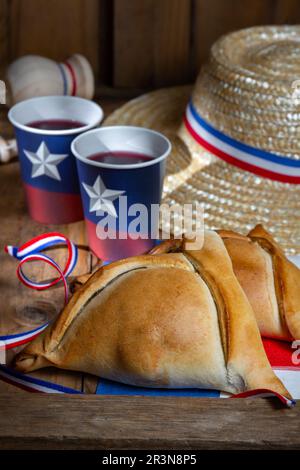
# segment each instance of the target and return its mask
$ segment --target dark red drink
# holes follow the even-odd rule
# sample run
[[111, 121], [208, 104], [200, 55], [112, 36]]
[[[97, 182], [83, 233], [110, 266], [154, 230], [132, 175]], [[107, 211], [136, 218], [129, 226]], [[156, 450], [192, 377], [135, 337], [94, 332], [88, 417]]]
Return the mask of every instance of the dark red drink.
[[40, 120], [34, 121], [27, 123], [27, 126], [32, 127], [37, 129], [46, 130], [57, 131], [74, 129], [82, 127], [86, 125], [85, 123], [78, 121], [74, 120], [58, 119], [50, 119], [46, 120]]
[[110, 152], [103, 152], [91, 155], [89, 158], [100, 163], [103, 163], [117, 165], [133, 165], [143, 163], [152, 159], [152, 157], [148, 155], [134, 152], [122, 151], [114, 151]]

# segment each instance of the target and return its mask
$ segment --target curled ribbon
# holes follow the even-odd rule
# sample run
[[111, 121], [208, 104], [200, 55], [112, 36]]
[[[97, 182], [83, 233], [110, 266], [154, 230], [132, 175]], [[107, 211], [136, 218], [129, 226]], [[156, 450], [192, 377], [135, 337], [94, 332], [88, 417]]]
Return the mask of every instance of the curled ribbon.
[[[77, 262], [78, 254], [77, 246], [66, 237], [58, 232], [50, 232], [36, 237], [19, 247], [8, 245], [4, 248], [6, 252], [20, 261], [20, 262], [17, 268], [17, 275], [20, 281], [26, 286], [32, 289], [40, 290], [44, 290], [53, 286], [62, 281], [64, 285], [65, 299], [66, 304], [68, 300], [68, 288], [66, 279], [73, 270]], [[48, 282], [37, 282], [32, 280], [24, 274], [23, 269], [24, 264], [29, 261], [42, 261], [53, 267], [58, 273], [58, 277]], [[61, 244], [67, 245], [68, 251], [68, 258], [65, 266], [63, 270], [60, 267], [53, 259], [48, 256], [40, 253], [47, 248]]]

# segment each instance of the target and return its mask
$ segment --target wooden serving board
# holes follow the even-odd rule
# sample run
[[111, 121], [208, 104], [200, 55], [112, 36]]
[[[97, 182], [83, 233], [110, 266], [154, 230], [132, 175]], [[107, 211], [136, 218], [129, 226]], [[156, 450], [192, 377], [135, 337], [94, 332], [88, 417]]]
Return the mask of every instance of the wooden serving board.
[[[87, 392], [84, 396], [27, 393], [0, 381], [0, 449], [197, 449], [300, 449], [300, 435], [299, 431], [300, 413], [299, 405], [292, 409], [282, 409], [275, 400], [249, 399], [230, 400], [209, 398], [112, 396], [94, 395], [97, 379], [85, 374], [66, 372], [48, 368], [33, 375], [38, 377]], [[0, 335], [29, 330], [38, 325], [21, 323], [17, 314], [25, 306], [41, 298], [56, 305], [59, 310], [63, 304], [63, 288], [59, 287], [38, 294], [20, 284], [15, 273], [17, 262], [2, 250], [6, 244], [18, 245], [41, 233], [55, 229], [60, 231], [79, 244], [79, 259], [74, 276], [90, 272], [98, 261], [88, 252], [83, 223], [57, 227], [42, 226], [29, 219], [25, 205], [19, 171], [18, 162], [14, 162], [0, 166]], [[43, 265], [32, 265], [29, 272], [39, 279], [52, 277]], [[52, 256], [63, 265], [66, 255], [65, 248], [50, 251]], [[111, 99], [104, 107], [107, 113], [122, 103]], [[12, 130], [6, 122], [0, 134], [10, 138]]]

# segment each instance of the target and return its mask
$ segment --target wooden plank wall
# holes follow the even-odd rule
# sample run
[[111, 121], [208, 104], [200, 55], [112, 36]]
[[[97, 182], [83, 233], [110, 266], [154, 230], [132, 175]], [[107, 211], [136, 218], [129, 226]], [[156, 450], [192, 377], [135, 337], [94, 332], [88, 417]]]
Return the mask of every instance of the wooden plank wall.
[[43, 55], [58, 60], [62, 60], [75, 52], [80, 52], [86, 55], [91, 62], [97, 74], [99, 59], [98, 53], [99, 13], [99, 0], [1, 0], [1, 18], [3, 17], [2, 8], [6, 14], [6, 23], [8, 31], [8, 37], [6, 43], [6, 56], [11, 60], [22, 55], [33, 53]]
[[161, 86], [171, 83], [177, 84], [188, 81], [190, 74], [190, 58], [189, 54], [191, 29], [191, 2], [187, 0], [154, 0], [132, 1], [115, 0], [114, 17], [114, 66], [113, 77], [115, 86], [131, 86], [144, 87]]
[[95, 0], [0, 0], [0, 72], [2, 73], [8, 62], [24, 54], [32, 53], [44, 55], [57, 60], [62, 60], [74, 52], [80, 52], [86, 55], [93, 65], [98, 82], [110, 87], [119, 88], [147, 89], [192, 81], [202, 63], [206, 60], [211, 44], [221, 35], [234, 29], [261, 24], [293, 24], [300, 23], [300, 0]]

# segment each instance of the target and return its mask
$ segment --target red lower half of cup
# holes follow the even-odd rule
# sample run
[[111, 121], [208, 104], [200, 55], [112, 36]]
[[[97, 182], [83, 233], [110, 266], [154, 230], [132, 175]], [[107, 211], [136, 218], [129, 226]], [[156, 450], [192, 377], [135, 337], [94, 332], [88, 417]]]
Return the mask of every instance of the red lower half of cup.
[[110, 234], [110, 236], [114, 236], [114, 238], [104, 238], [104, 233], [100, 231], [96, 224], [85, 218], [85, 220], [87, 231], [89, 246], [96, 256], [102, 260], [108, 262], [117, 260], [146, 253], [153, 248], [155, 241], [150, 238], [142, 238], [134, 239], [130, 237], [130, 234], [117, 232], [119, 233]]
[[65, 224], [75, 222], [83, 219], [83, 212], [80, 194], [68, 194], [48, 191], [25, 184], [24, 185], [28, 209], [31, 218], [38, 222], [45, 224]]

